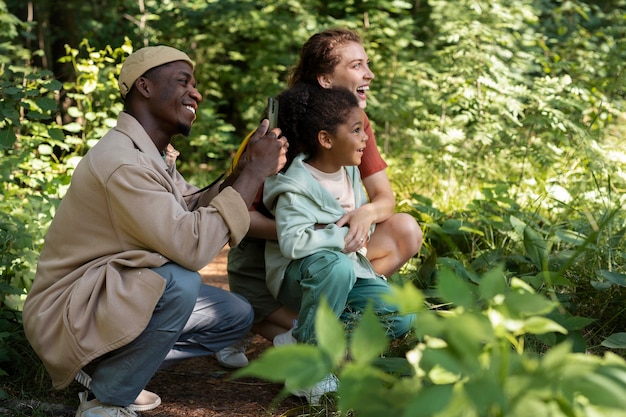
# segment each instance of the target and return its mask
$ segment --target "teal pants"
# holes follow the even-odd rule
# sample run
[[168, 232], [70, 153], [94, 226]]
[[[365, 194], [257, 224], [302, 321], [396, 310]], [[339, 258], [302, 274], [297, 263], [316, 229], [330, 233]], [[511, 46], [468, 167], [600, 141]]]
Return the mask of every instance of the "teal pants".
[[280, 302], [299, 312], [298, 319], [298, 326], [292, 334], [298, 341], [306, 343], [315, 343], [316, 338], [314, 328], [316, 311], [322, 299], [326, 299], [330, 307], [337, 317], [349, 327], [353, 326], [355, 321], [365, 309], [368, 303], [372, 304], [374, 311], [380, 318], [390, 337], [397, 338], [408, 332], [414, 319], [414, 315], [400, 315], [396, 307], [384, 301], [382, 297], [390, 292], [390, 284], [382, 278], [366, 279], [356, 277], [353, 260], [342, 252], [325, 250], [291, 262], [287, 268], [278, 298]]

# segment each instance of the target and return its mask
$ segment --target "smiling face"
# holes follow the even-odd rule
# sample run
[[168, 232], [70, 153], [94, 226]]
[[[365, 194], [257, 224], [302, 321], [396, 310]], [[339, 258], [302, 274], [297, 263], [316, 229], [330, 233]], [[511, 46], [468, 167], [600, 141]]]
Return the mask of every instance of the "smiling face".
[[312, 165], [325, 172], [334, 172], [338, 170], [343, 166], [355, 166], [360, 165], [368, 137], [364, 130], [365, 112], [361, 109], [355, 106], [347, 115], [345, 122], [338, 125], [334, 133], [323, 131], [318, 134], [322, 152], [318, 152], [315, 157], [316, 161]]
[[353, 92], [359, 101], [359, 105], [362, 109], [366, 107], [367, 92], [374, 75], [369, 66], [369, 60], [363, 47], [360, 43], [350, 42], [337, 48], [335, 52], [340, 59], [339, 63], [335, 66], [332, 74], [326, 74], [318, 76], [318, 81], [322, 87], [326, 88], [341, 87], [345, 88]]
[[171, 136], [176, 134], [189, 135], [192, 124], [196, 118], [196, 112], [202, 97], [196, 88], [196, 81], [193, 75], [193, 68], [186, 61], [176, 61], [156, 68], [146, 73], [144, 77], [150, 80], [154, 86], [149, 102], [152, 114], [157, 121], [160, 129]]

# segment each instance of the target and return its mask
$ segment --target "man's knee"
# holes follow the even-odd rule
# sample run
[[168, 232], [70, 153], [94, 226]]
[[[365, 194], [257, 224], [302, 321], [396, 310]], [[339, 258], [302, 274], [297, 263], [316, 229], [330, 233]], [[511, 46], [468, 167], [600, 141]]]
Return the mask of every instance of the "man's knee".
[[231, 293], [232, 296], [229, 305], [231, 311], [230, 312], [233, 317], [245, 327], [248, 327], [252, 326], [254, 319], [254, 313], [253, 308], [249, 302], [243, 297], [238, 294]]
[[198, 297], [202, 283], [199, 272], [189, 270], [178, 265], [171, 263], [153, 270], [163, 276], [167, 283], [161, 299], [164, 304], [170, 304], [182, 309], [186, 308], [193, 308]]

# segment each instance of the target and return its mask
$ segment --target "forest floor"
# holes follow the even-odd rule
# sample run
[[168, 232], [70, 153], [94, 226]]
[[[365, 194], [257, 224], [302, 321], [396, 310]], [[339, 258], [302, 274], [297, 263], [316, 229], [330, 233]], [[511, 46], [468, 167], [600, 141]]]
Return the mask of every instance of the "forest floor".
[[[140, 413], [143, 417], [272, 417], [285, 416], [290, 411], [308, 408], [306, 400], [293, 396], [289, 396], [277, 404], [273, 402], [283, 387], [281, 385], [253, 378], [232, 379], [233, 370], [222, 367], [213, 356], [188, 360], [168, 370], [157, 372], [146, 388], [158, 394], [162, 399], [162, 404], [154, 410]], [[0, 415], [13, 416], [21, 416], [32, 415], [26, 410], [33, 409], [33, 415], [45, 415], [51, 417], [74, 417], [78, 404], [78, 394], [83, 388], [77, 383], [72, 383], [69, 388], [59, 391], [50, 391], [50, 395], [45, 402], [36, 401], [16, 403], [0, 402]], [[212, 263], [200, 271], [204, 282], [228, 290], [226, 267], [227, 248], [224, 248]], [[257, 335], [248, 347], [247, 356], [251, 360], [257, 357], [266, 349], [271, 346], [270, 342]], [[34, 413], [35, 408], [40, 414]]]

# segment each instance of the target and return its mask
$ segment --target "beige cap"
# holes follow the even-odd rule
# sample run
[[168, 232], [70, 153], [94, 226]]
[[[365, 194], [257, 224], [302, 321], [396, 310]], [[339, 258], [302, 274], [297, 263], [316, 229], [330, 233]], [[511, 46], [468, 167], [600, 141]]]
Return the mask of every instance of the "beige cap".
[[187, 54], [177, 49], [167, 46], [159, 45], [161, 46], [150, 46], [139, 49], [127, 57], [123, 64], [118, 80], [118, 84], [122, 97], [125, 98], [127, 93], [132, 87], [135, 81], [147, 71], [158, 66], [175, 61], [187, 61], [193, 68], [194, 64]]

